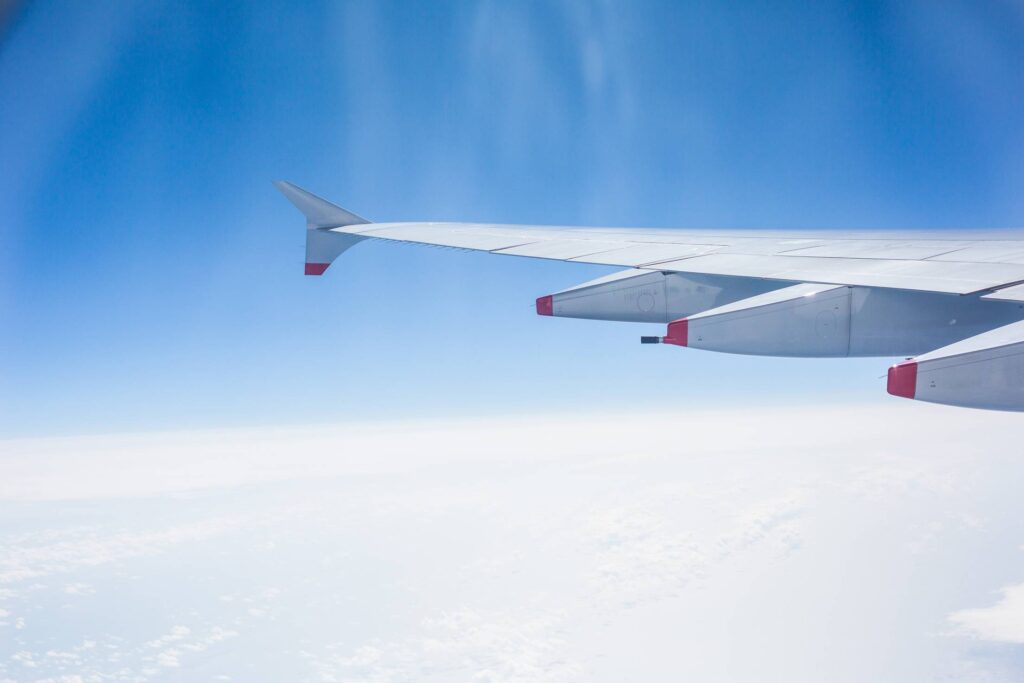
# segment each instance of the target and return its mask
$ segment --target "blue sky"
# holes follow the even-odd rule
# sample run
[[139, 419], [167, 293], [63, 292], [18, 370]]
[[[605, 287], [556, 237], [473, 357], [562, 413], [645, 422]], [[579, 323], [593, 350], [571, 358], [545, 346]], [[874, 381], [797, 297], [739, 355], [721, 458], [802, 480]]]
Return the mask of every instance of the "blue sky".
[[636, 337], [656, 327], [537, 318], [533, 298], [602, 274], [607, 269], [394, 245], [364, 244], [345, 255], [322, 279], [302, 277], [302, 221], [269, 182], [284, 177], [373, 220], [433, 219], [643, 226], [807, 228], [1007, 227], [1024, 225], [1024, 75], [1024, 10], [1010, 2], [500, 3], [154, 3], [33, 3], [23, 9], [0, 50], [0, 231], [0, 435], [33, 435], [506, 412], [605, 410], [850, 400], [887, 401], [880, 378], [888, 360], [798, 361], [736, 357], [640, 346]]

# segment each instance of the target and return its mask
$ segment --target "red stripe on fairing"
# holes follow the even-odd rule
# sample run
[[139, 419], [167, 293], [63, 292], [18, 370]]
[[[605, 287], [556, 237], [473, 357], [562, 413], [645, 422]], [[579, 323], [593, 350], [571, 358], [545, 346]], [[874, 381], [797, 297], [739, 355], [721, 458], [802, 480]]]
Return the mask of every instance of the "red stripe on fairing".
[[536, 311], [538, 315], [547, 316], [553, 316], [553, 295], [548, 295], [536, 299]]
[[331, 264], [327, 263], [305, 263], [305, 275], [314, 275], [318, 276], [323, 274]]
[[889, 368], [887, 382], [887, 392], [892, 395], [911, 399], [915, 398], [916, 393], [917, 373], [917, 364], [915, 360], [895, 365]]
[[671, 322], [668, 326], [667, 335], [662, 340], [663, 343], [684, 346], [688, 346], [688, 320], [684, 318], [679, 320]]

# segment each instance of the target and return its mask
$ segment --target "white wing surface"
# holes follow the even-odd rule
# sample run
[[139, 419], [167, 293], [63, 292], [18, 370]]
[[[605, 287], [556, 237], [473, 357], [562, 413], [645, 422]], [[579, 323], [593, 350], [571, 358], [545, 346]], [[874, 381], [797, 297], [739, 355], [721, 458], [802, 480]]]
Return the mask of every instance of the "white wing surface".
[[[715, 232], [699, 230], [608, 230], [585, 228], [432, 222], [428, 223], [378, 223], [334, 227], [330, 231], [366, 238], [460, 248], [493, 253], [674, 272], [736, 276], [786, 281], [881, 287], [960, 294], [991, 291], [1024, 281], [1024, 241], [967, 239], [959, 235], [942, 240], [931, 237], [897, 239], [888, 235], [846, 235], [833, 231], [766, 236], [752, 232]], [[996, 241], [1007, 259], [993, 254], [987, 243]]]

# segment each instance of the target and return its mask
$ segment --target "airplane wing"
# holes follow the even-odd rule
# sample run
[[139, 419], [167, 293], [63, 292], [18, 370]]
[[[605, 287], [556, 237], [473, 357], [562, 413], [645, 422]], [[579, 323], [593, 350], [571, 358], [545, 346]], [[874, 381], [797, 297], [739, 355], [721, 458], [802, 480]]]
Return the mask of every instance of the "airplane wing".
[[[1024, 411], [1024, 327], [1015, 324], [1024, 319], [1024, 234], [1010, 232], [968, 233], [842, 233], [835, 231], [797, 231], [789, 232], [592, 228], [436, 222], [372, 223], [283, 180], [274, 184], [307, 218], [306, 275], [322, 275], [337, 256], [360, 241], [372, 239], [449, 247], [505, 255], [624, 267], [624, 271], [537, 299], [538, 314], [593, 319], [669, 323], [664, 343], [725, 352], [783, 356], [913, 356], [926, 353], [928, 386], [908, 385], [912, 359], [890, 368], [889, 392], [895, 395], [948, 404]], [[965, 341], [973, 339], [985, 349], [985, 371], [974, 375], [952, 361], [936, 362], [947, 346], [956, 358]], [[995, 381], [999, 377], [1015, 377], [1022, 381]]]

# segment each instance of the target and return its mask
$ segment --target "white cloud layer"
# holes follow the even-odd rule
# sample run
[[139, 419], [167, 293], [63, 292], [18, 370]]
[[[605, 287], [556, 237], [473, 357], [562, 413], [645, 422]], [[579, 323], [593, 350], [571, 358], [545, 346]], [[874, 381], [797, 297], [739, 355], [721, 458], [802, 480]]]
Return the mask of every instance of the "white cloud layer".
[[[652, 414], [547, 415], [497, 419], [387, 423], [148, 434], [0, 440], [0, 500], [63, 500], [143, 496], [298, 479], [407, 472], [411, 469], [447, 464], [558, 459], [648, 458], [671, 453], [680, 456], [765, 452], [766, 457], [783, 450], [787, 454], [815, 452], [850, 454], [905, 453], [909, 456], [949, 457], [1002, 450], [1018, 419], [1014, 414], [973, 412], [893, 402], [880, 406], [839, 406]], [[901, 476], [910, 460], [887, 472], [869, 471], [863, 476]]]
[[[1023, 466], [1015, 446], [1019, 417], [892, 402], [883, 405], [735, 410], [680, 414], [586, 415], [6, 441], [0, 447], [0, 680], [148, 680], [170, 676], [192, 679], [351, 681], [609, 681], [629, 679], [753, 680], [769, 671], [791, 681], [816, 681], [827, 670], [832, 681], [970, 679], [1019, 680], [1018, 660], [999, 649], [1024, 642], [1024, 590], [1019, 559], [1024, 523], [1015, 512]], [[995, 605], [984, 597], [1007, 585]]]

